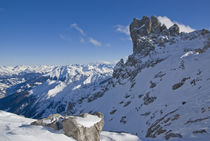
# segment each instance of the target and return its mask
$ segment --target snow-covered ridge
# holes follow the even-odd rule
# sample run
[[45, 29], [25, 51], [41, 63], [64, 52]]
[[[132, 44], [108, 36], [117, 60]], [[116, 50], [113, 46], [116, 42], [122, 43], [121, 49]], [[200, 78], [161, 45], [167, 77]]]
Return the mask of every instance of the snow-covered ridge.
[[[64, 113], [68, 109], [68, 105], [69, 101], [76, 102], [75, 99], [77, 100], [90, 94], [94, 90], [98, 89], [100, 84], [105, 82], [111, 78], [114, 64], [98, 64], [82, 65], [74, 64], [76, 65], [60, 66], [32, 66], [0, 67], [0, 97], [6, 97], [15, 102], [16, 96], [17, 95], [26, 99], [31, 99], [32, 103], [24, 100], [21, 102], [21, 106], [17, 106], [13, 108], [8, 109], [5, 105], [0, 104], [1, 110], [4, 107], [8, 110], [12, 112], [16, 111], [16, 113], [27, 115], [40, 117], [39, 112], [47, 116], [52, 113]], [[49, 108], [51, 107], [54, 112], [49, 110], [46, 114], [42, 112], [48, 107]], [[57, 108], [48, 106], [54, 102]], [[34, 109], [37, 111], [31, 110], [24, 110], [29, 108], [30, 105], [30, 109]], [[37, 103], [43, 103], [42, 107]], [[28, 114], [24, 113], [28, 111]]]
[[59, 71], [66, 71], [70, 73], [73, 72], [75, 73], [76, 69], [79, 72], [85, 72], [83, 73], [90, 71], [90, 70], [94, 71], [98, 71], [102, 73], [107, 72], [109, 72], [109, 69], [115, 64], [86, 64], [88, 65], [72, 64], [74, 65], [59, 66], [49, 65], [31, 66], [19, 65], [21, 66], [0, 66], [0, 76], [7, 75], [17, 75], [21, 73], [42, 73], [46, 74], [51, 72], [52, 77], [53, 76], [57, 76], [59, 75]]

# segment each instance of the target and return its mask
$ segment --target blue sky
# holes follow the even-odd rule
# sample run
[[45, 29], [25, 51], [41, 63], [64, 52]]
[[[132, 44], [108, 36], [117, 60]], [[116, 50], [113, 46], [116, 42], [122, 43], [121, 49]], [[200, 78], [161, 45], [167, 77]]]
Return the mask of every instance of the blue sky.
[[83, 63], [81, 64], [107, 61], [112, 62], [124, 58], [132, 53], [132, 45], [125, 27], [131, 23], [134, 17], [140, 18], [145, 15], [148, 16], [154, 15], [159, 16], [166, 16], [172, 20], [188, 26], [194, 29], [210, 28], [210, 1], [208, 0], [124, 0], [0, 0], [0, 65], [40, 65], [44, 64], [53, 65], [61, 65]]

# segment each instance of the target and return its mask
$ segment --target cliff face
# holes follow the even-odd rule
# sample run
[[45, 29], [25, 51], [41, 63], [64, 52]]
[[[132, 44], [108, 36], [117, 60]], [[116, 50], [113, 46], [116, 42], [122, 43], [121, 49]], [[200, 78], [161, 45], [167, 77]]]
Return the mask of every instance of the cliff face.
[[[156, 39], [159, 36], [164, 36], [168, 37], [171, 36], [175, 36], [179, 35], [179, 29], [178, 25], [174, 24], [173, 26], [168, 29], [167, 28], [164, 24], [162, 25], [158, 19], [157, 17], [153, 16], [150, 18], [145, 16], [140, 20], [134, 18], [133, 22], [130, 25], [130, 35], [132, 39], [133, 45], [133, 52], [134, 54], [141, 53], [146, 55], [148, 54], [150, 50], [154, 50], [154, 46], [152, 42], [151, 41]], [[158, 41], [157, 39], [156, 41]]]

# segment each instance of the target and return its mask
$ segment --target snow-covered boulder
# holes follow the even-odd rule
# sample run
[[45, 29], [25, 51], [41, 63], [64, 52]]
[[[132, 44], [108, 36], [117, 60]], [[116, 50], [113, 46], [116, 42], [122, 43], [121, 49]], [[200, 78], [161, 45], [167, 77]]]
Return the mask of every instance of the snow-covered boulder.
[[102, 114], [101, 113], [97, 113], [93, 115], [89, 114], [86, 113], [79, 116], [74, 117], [70, 116], [71, 117], [66, 117], [62, 122], [63, 128], [65, 135], [75, 138], [78, 141], [100, 141], [100, 134], [102, 131], [104, 124], [104, 118]]
[[66, 116], [64, 117], [59, 114], [55, 114], [51, 115], [47, 118], [42, 119], [32, 122], [31, 125], [39, 125], [54, 128], [52, 129], [58, 130], [63, 129], [65, 135], [72, 137], [78, 141], [100, 141], [100, 134], [102, 131], [104, 124], [104, 117], [102, 113], [100, 113], [96, 112], [96, 113], [92, 115], [87, 113], [79, 115], [80, 116]]

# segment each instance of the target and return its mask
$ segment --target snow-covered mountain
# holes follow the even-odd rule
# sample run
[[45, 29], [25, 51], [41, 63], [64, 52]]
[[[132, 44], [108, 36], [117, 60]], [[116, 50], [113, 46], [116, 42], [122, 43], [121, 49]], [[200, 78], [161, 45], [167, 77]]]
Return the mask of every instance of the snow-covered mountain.
[[90, 65], [80, 65], [58, 66], [40, 66], [34, 67], [28, 66], [6, 67], [0, 67], [0, 77], [1, 97], [5, 97], [0, 100], [0, 109], [3, 109], [7, 111], [27, 116], [28, 117], [38, 118], [45, 117], [53, 113], [70, 114], [73, 110], [73, 106], [75, 102], [82, 98], [84, 98], [91, 94], [92, 91], [99, 89], [101, 85], [110, 79], [113, 71], [113, 64], [94, 64]]
[[[0, 109], [6, 110], [27, 116], [36, 118], [45, 117], [52, 113], [71, 114], [102, 112], [105, 118], [105, 130], [114, 131], [123, 131], [138, 135], [141, 139], [146, 140], [155, 139], [155, 141], [160, 140], [172, 140], [209, 141], [210, 135], [210, 65], [210, 32], [204, 29], [188, 33], [179, 33], [179, 28], [176, 24], [169, 28], [163, 24], [154, 16], [150, 17], [144, 17], [140, 20], [136, 19], [130, 24], [130, 31], [133, 44], [133, 54], [129, 56], [126, 62], [122, 59], [117, 63], [112, 72], [112, 66], [105, 65], [96, 71], [96, 79], [87, 84], [87, 74], [79, 75], [79, 82], [76, 73], [69, 73], [73, 77], [56, 77], [66, 69], [50, 69], [46, 67], [49, 71], [47, 74], [40, 72], [42, 77], [38, 76], [30, 79], [30, 83], [18, 77], [18, 81], [14, 81], [6, 78], [13, 75], [1, 75], [3, 91], [6, 96], [0, 100]], [[18, 86], [22, 86], [24, 82], [24, 91], [19, 90]], [[16, 86], [10, 87], [13, 82], [20, 83]], [[23, 79], [33, 77], [29, 75]], [[33, 88], [28, 89], [28, 85]], [[17, 88], [15, 93], [14, 88]]]

